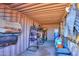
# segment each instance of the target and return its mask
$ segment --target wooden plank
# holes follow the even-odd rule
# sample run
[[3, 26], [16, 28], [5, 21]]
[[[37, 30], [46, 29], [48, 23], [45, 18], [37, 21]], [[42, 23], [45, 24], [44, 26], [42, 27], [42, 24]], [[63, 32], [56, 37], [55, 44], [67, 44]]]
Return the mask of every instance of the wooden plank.
[[50, 20], [46, 21], [45, 20], [43, 21], [39, 21], [38, 19], [39, 22], [44, 23], [53, 23], [60, 22], [60, 18], [58, 19], [57, 19], [49, 21]]
[[28, 10], [26, 11], [32, 12], [33, 11], [37, 11], [48, 10], [57, 9], [55, 10], [61, 9], [65, 9], [65, 6], [59, 6], [57, 7], [51, 7], [40, 9], [34, 10], [30, 9], [32, 10]]
[[40, 19], [42, 20], [39, 19], [38, 21], [42, 23], [43, 22], [59, 22], [60, 20], [60, 18], [56, 18], [56, 19], [51, 18], [51, 19], [46, 20], [44, 19], [45, 20]]
[[65, 10], [65, 7], [57, 7], [59, 8], [55, 8], [43, 9], [35, 11], [26, 10], [28, 11], [21, 11], [24, 13], [33, 13], [42, 12], [53, 11], [58, 11]]
[[[45, 3], [41, 4], [43, 3], [38, 4], [33, 6], [28, 7], [27, 10], [30, 9], [28, 10], [34, 9], [40, 7], [51, 5], [49, 2], [49, 4]], [[24, 11], [25, 8], [26, 10], [26, 7], [22, 9], [20, 9]]]
[[49, 24], [54, 23], [60, 23], [60, 21], [56, 20], [58, 21], [54, 21], [48, 22], [50, 21], [44, 22], [44, 21], [40, 23], [43, 24], [47, 24], [51, 23]]
[[[34, 18], [36, 19], [41, 23], [46, 23], [44, 22], [48, 23], [52, 23], [50, 22], [54, 23], [62, 21], [61, 20], [61, 16], [57, 17], [53, 18], [54, 17], [48, 18]], [[59, 19], [59, 17], [60, 17], [60, 18]]]
[[44, 23], [41, 23], [41, 25], [48, 25], [57, 24], [61, 22], [53, 22], [49, 23], [51, 22], [46, 23], [42, 22]]
[[17, 7], [23, 5], [23, 3], [13, 3], [8, 6], [14, 7]]
[[62, 11], [48, 11], [35, 13], [26, 13], [29, 14], [31, 16], [39, 16], [45, 14], [43, 15], [47, 14], [45, 15], [54, 14], [54, 16], [56, 12], [56, 14], [60, 14], [64, 13], [64, 10], [60, 10]]
[[57, 4], [53, 5], [54, 4], [45, 6], [32, 9], [29, 9], [33, 7], [31, 7], [25, 8], [20, 10], [20, 11], [29, 10], [36, 10], [45, 9], [46, 7], [46, 9], [50, 7], [50, 8], [61, 7], [59, 6], [64, 6], [64, 4]]
[[19, 10], [25, 8], [31, 7], [39, 4], [37, 3], [33, 4], [35, 3], [29, 3], [27, 4], [23, 4], [19, 6], [15, 7], [14, 8], [14, 9]]
[[55, 18], [51, 17], [52, 18], [38, 18], [40, 19], [36, 18], [34, 18], [38, 20], [37, 21], [41, 22], [46, 22], [51, 21], [55, 22], [53, 21], [58, 21], [56, 20], [61, 18], [57, 17], [59, 18]]
[[27, 4], [28, 3], [25, 3], [19, 6], [15, 6], [14, 9], [19, 9], [17, 10], [24, 8], [29, 7], [36, 4], [31, 3]]
[[36, 18], [34, 18], [38, 21], [42, 22], [45, 21], [43, 22], [52, 21], [57, 21], [57, 19], [61, 19], [59, 17], [57, 18], [49, 17], [51, 18], [38, 18], [40, 19]]
[[57, 17], [63, 14], [65, 12], [59, 13], [54, 12], [56, 13], [51, 13], [47, 14], [47, 13], [42, 14], [30, 15], [33, 17], [39, 17], [41, 18], [44, 17], [42, 18], [47, 17], [52, 17], [50, 16], [55, 17], [56, 16]]

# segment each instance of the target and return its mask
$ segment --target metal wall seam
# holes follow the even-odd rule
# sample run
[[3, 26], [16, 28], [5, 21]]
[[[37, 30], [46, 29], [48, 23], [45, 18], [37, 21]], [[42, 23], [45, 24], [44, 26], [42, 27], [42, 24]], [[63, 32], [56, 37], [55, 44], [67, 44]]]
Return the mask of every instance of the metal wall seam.
[[23, 21], [24, 19], [23, 24], [23, 29], [24, 27], [23, 32], [23, 52], [25, 49], [24, 50], [25, 39], [25, 31], [26, 33], [25, 28], [25, 18], [23, 14]]
[[27, 20], [25, 16], [24, 15], [25, 21], [25, 33], [24, 31], [25, 34], [24, 35], [25, 39], [24, 37], [25, 42], [24, 40], [25, 44], [24, 45], [24, 50], [26, 50], [27, 46], [26, 48], [27, 44], [27, 23], [26, 25], [27, 21]]
[[[19, 37], [18, 43], [19, 41], [19, 55], [21, 52], [21, 34]], [[20, 18], [19, 22], [21, 25], [21, 15], [20, 13]]]
[[[20, 45], [19, 38], [20, 40], [19, 36], [20, 37], [19, 35], [18, 38], [16, 50], [17, 53], [16, 54], [17, 56], [20, 52], [20, 48], [19, 50]], [[18, 12], [17, 14], [17, 20], [18, 24], [20, 20], [20, 16]]]
[[23, 46], [24, 42], [23, 44], [24, 36], [23, 38], [24, 34], [24, 23], [23, 25], [24, 21], [23, 14], [22, 16], [22, 21], [21, 19], [22, 24], [21, 22], [22, 26], [22, 37], [21, 42], [22, 46], [21, 44], [22, 48], [21, 52], [22, 51], [23, 53], [23, 49], [24, 47]]
[[[15, 49], [15, 55], [17, 55], [17, 44], [16, 42]], [[18, 22], [18, 12], [16, 12], [16, 22]]]

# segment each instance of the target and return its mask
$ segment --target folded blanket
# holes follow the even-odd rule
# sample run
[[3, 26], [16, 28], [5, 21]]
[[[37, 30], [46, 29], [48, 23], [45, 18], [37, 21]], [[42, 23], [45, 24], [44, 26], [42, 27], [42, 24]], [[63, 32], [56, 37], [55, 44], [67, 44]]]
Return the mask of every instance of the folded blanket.
[[6, 33], [6, 29], [2, 28], [0, 28], [0, 32], [4, 33], [5, 31]]
[[8, 27], [16, 29], [21, 29], [21, 25], [19, 23], [15, 22], [7, 22], [6, 25], [7, 23], [6, 27]]
[[18, 29], [21, 30], [21, 25], [19, 23], [15, 22], [9, 22], [5, 20], [0, 20], [0, 28], [3, 28], [13, 30], [13, 29], [18, 30]]
[[5, 28], [0, 28], [0, 33], [14, 33], [19, 32], [21, 31], [17, 29]]

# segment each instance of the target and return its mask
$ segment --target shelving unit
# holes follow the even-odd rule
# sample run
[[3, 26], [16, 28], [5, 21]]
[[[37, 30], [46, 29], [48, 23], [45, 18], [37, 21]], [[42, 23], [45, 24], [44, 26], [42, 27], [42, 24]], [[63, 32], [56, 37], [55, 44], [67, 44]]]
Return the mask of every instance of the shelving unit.
[[[6, 46], [15, 45], [17, 43], [18, 40], [18, 36], [21, 34], [21, 32], [6, 32], [4, 33], [0, 31], [0, 47], [6, 47]], [[11, 22], [12, 20], [17, 20], [16, 12], [14, 12], [13, 10], [7, 7], [6, 7], [3, 5], [3, 8], [0, 7], [0, 21], [2, 21], [3, 20], [4, 22], [1, 22], [4, 23], [4, 24], [1, 25], [1, 23], [0, 23], [0, 26], [4, 25], [5, 24], [5, 26], [4, 27], [0, 27], [1, 28], [5, 29], [4, 27], [6, 27], [6, 26], [8, 24], [7, 22]], [[4, 23], [5, 21], [7, 24]]]

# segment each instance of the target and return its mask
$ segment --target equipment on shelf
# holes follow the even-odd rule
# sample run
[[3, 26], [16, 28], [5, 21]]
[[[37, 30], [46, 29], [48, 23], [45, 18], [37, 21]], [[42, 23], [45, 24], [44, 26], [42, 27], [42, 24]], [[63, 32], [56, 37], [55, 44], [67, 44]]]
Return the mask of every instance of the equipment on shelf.
[[59, 30], [57, 28], [56, 30], [55, 28], [53, 37], [54, 39], [54, 46], [56, 49], [61, 48], [63, 48], [63, 39], [62, 35], [59, 34]]
[[37, 29], [37, 34], [38, 44], [40, 45], [42, 42], [42, 27], [39, 25]]
[[[38, 50], [38, 44], [37, 33], [37, 29], [35, 25], [34, 25], [30, 27], [29, 40], [28, 46], [28, 50], [29, 50], [33, 51], [36, 47]], [[32, 49], [31, 50], [31, 48], [32, 48]]]
[[43, 44], [46, 39], [47, 41], [47, 37], [46, 34], [47, 36], [46, 30], [44, 30], [39, 24], [38, 29], [37, 33], [38, 31], [37, 37], [39, 41], [39, 44]]
[[47, 29], [43, 29], [43, 39], [42, 37], [43, 41], [45, 41], [47, 40]]
[[59, 36], [59, 32], [58, 29], [55, 29], [54, 32], [54, 37], [53, 35], [54, 39], [54, 40]]
[[0, 47], [4, 47], [16, 44], [17, 42], [19, 33], [0, 33]]
[[[30, 27], [29, 40], [28, 46], [28, 50], [31, 50], [32, 51], [33, 50], [36, 48], [37, 48], [38, 49], [40, 44], [44, 43], [45, 39], [46, 41], [47, 39], [46, 33], [47, 35], [46, 30], [42, 30], [44, 29], [39, 25], [37, 28], [33, 23], [33, 26]], [[32, 47], [33, 49], [32, 50], [31, 49]], [[35, 47], [35, 48], [34, 48], [33, 47]]]
[[4, 20], [0, 20], [0, 47], [3, 47], [13, 45], [17, 43], [18, 37], [20, 35], [21, 31], [21, 27], [19, 23], [8, 22]]
[[57, 36], [59, 37], [55, 38], [55, 47], [58, 48], [63, 48], [63, 45], [61, 36]]

